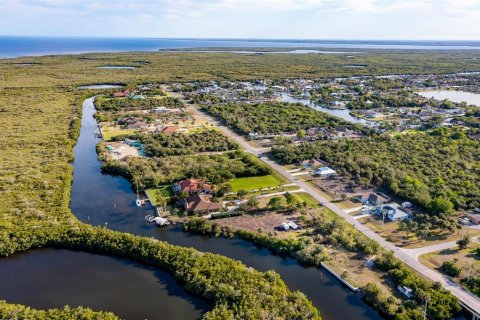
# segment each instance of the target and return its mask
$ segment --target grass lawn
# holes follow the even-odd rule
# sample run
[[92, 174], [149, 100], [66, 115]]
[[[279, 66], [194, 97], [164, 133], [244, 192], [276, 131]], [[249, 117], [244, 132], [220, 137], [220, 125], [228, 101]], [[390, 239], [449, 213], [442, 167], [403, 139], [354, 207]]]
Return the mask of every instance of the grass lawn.
[[108, 126], [104, 127], [101, 127], [102, 134], [103, 138], [105, 141], [109, 141], [114, 137], [120, 135], [132, 134], [136, 132], [136, 130], [132, 129], [122, 129], [115, 127]]
[[302, 202], [304, 202], [304, 201], [309, 205], [313, 206], [317, 206], [319, 205], [319, 201], [317, 200], [309, 194], [305, 192], [300, 192], [296, 193], [291, 193], [295, 198]]
[[240, 190], [246, 190], [246, 191], [264, 188], [274, 187], [278, 187], [286, 182], [286, 180], [281, 178], [281, 176], [275, 175], [268, 175], [264, 176], [259, 176], [251, 177], [237, 178], [233, 180], [229, 183], [232, 188], [232, 192], [236, 192]]
[[148, 189], [144, 191], [151, 202], [155, 207], [157, 204], [155, 200], [156, 198], [156, 192], [159, 191], [163, 197], [167, 198], [169, 200], [174, 196], [173, 191], [171, 185], [167, 185], [163, 186], [159, 187], [161, 188], [153, 189]]
[[346, 210], [355, 208], [363, 206], [362, 205], [362, 203], [358, 202], [354, 202], [350, 200], [344, 200], [346, 201], [336, 202], [335, 204], [342, 209]]

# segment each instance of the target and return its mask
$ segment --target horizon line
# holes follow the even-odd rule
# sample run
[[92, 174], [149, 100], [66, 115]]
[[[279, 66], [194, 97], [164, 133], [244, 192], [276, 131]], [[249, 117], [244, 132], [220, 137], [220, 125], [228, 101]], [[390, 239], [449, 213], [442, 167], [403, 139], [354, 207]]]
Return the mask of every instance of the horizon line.
[[153, 37], [131, 36], [120, 36], [98, 35], [100, 36], [92, 35], [37, 35], [15, 34], [0, 34], [0, 37], [27, 37], [50, 38], [89, 38], [132, 39], [146, 39], [159, 40], [163, 39], [168, 40], [195, 40], [218, 41], [232, 40], [239, 41], [251, 41], [255, 42], [264, 41], [294, 41], [298, 42], [303, 41], [352, 41], [359, 42], [366, 41], [389, 42], [480, 42], [480, 39], [475, 40], [471, 39], [389, 39], [367, 38], [363, 39], [335, 38], [262, 38], [240, 37]]

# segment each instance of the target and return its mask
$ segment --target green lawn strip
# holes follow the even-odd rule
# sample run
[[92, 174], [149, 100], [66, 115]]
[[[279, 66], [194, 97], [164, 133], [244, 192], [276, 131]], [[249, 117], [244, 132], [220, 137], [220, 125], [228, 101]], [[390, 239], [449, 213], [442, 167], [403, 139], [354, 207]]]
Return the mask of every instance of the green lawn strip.
[[319, 201], [317, 200], [309, 194], [305, 192], [299, 192], [297, 193], [291, 193], [291, 195], [292, 195], [300, 201], [302, 202], [306, 202], [307, 204], [312, 205], [314, 206], [319, 205]]
[[145, 190], [145, 192], [152, 205], [157, 206], [156, 198], [157, 194], [157, 191], [159, 191], [161, 195], [169, 200], [174, 196], [173, 191], [171, 185], [164, 185], [159, 188], [153, 189], [149, 189]]
[[115, 137], [121, 135], [127, 135], [132, 134], [136, 132], [136, 130], [132, 129], [118, 129], [109, 127], [107, 128], [102, 128], [102, 136], [105, 141], [109, 141], [113, 139]]
[[233, 179], [229, 183], [232, 188], [232, 192], [236, 192], [240, 190], [246, 190], [246, 191], [264, 188], [273, 187], [277, 187], [284, 184], [285, 180], [276, 175], [272, 174], [272, 175], [261, 176], [247, 177]]

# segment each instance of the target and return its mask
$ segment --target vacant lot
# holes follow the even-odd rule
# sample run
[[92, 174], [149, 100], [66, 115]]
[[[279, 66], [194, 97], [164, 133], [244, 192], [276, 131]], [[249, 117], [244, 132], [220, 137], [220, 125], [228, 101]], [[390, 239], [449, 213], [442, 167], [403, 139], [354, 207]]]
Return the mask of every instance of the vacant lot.
[[[274, 232], [283, 222], [292, 221], [298, 224], [298, 218], [300, 217], [300, 213], [292, 214], [288, 215], [279, 213], [263, 213], [265, 214], [251, 215], [246, 215], [215, 220], [215, 224], [216, 223], [234, 230], [248, 230], [257, 232], [260, 228], [263, 233]], [[286, 235], [294, 232], [289, 231], [287, 232], [278, 232]]]
[[337, 199], [339, 200], [343, 198], [347, 199], [351, 198], [360, 193], [366, 193], [373, 192], [373, 189], [368, 188], [361, 186], [357, 184], [353, 181], [345, 178], [339, 175], [323, 178], [318, 178], [316, 177], [312, 179], [312, 183], [316, 185], [319, 189], [330, 195], [333, 199]]
[[[408, 233], [399, 229], [399, 222], [391, 222], [385, 219], [385, 223], [382, 227], [382, 219], [377, 216], [371, 216], [369, 217], [360, 219], [359, 221], [388, 241], [393, 243], [398, 246], [408, 248], [416, 248], [433, 245], [439, 243], [459, 240], [461, 237], [460, 233], [456, 232], [453, 234], [447, 234], [438, 229], [433, 229], [430, 236], [426, 239], [420, 238], [414, 233]], [[472, 230], [468, 232], [473, 236], [479, 234], [479, 230]]]
[[267, 175], [263, 176], [248, 177], [238, 178], [233, 180], [229, 183], [232, 188], [232, 192], [236, 192], [240, 190], [246, 190], [246, 191], [272, 187], [277, 187], [287, 182], [281, 176], [275, 175]]
[[301, 202], [306, 202], [308, 205], [313, 206], [318, 206], [319, 204], [319, 202], [309, 194], [305, 192], [300, 192], [296, 193], [292, 193], [292, 196]]
[[420, 261], [429, 268], [436, 269], [440, 268], [444, 261], [450, 260], [451, 261], [457, 261], [456, 263], [461, 269], [460, 279], [468, 276], [468, 270], [471, 264], [471, 276], [477, 278], [480, 274], [480, 256], [475, 252], [476, 248], [480, 248], [480, 244], [474, 244], [469, 246], [469, 248], [461, 250], [457, 248], [444, 250], [436, 252], [425, 254], [420, 257]]
[[123, 129], [117, 126], [107, 126], [103, 127], [103, 125], [101, 128], [102, 136], [105, 141], [109, 141], [113, 138], [120, 135], [127, 135], [135, 133], [138, 130], [130, 129]]

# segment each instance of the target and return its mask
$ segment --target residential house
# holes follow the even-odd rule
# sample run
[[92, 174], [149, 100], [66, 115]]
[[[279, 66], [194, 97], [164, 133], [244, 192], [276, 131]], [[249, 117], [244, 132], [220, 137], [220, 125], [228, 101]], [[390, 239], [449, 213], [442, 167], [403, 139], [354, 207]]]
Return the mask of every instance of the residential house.
[[124, 89], [124, 90], [116, 92], [113, 95], [113, 97], [126, 97], [130, 95], [133, 91], [130, 89]]
[[359, 201], [363, 204], [367, 204], [368, 202], [369, 193], [361, 193], [356, 195], [352, 198], [355, 200]]
[[382, 216], [380, 215], [385, 215], [386, 218], [391, 221], [399, 221], [410, 218], [409, 214], [402, 210], [401, 207], [395, 204], [387, 204], [389, 205], [378, 206], [375, 211], [376, 214]]
[[328, 167], [320, 167], [312, 174], [317, 175], [318, 175], [322, 177], [328, 177], [336, 174], [336, 171]]
[[143, 120], [139, 120], [127, 125], [126, 128], [127, 129], [144, 129], [148, 127], [148, 123]]
[[164, 134], [169, 134], [177, 132], [179, 130], [178, 127], [174, 126], [168, 126], [163, 128], [159, 131]]
[[373, 205], [378, 206], [386, 203], [389, 200], [384, 197], [375, 193], [370, 193], [368, 197], [368, 202]]
[[319, 167], [319, 166], [323, 164], [319, 161], [314, 159], [309, 159], [311, 160], [306, 160], [302, 161], [301, 165], [306, 169]]
[[211, 186], [208, 184], [204, 183], [204, 181], [200, 179], [189, 179], [185, 180], [179, 181], [172, 185], [173, 191], [177, 194], [182, 192], [186, 192], [190, 194], [201, 193], [210, 193], [211, 191]]
[[118, 121], [118, 124], [121, 125], [125, 126], [126, 129], [143, 129], [147, 127], [148, 127], [148, 123], [142, 118], [132, 117], [124, 117]]
[[212, 196], [208, 194], [195, 194], [185, 199], [180, 199], [180, 203], [184, 210], [190, 213], [196, 213], [194, 214], [202, 213], [217, 212], [222, 208], [220, 204], [215, 202], [211, 201]]
[[472, 213], [471, 212], [468, 216], [469, 221], [473, 224], [475, 225], [479, 225], [480, 223], [480, 214]]

